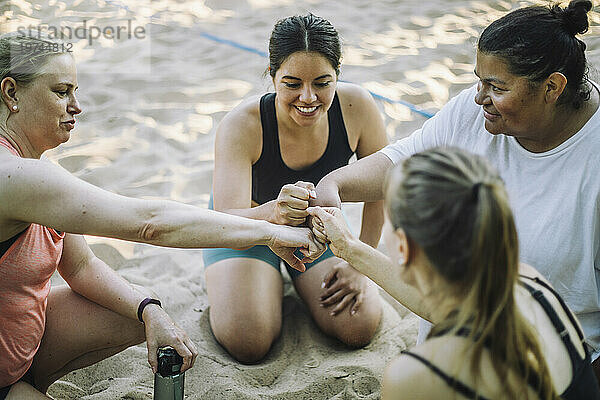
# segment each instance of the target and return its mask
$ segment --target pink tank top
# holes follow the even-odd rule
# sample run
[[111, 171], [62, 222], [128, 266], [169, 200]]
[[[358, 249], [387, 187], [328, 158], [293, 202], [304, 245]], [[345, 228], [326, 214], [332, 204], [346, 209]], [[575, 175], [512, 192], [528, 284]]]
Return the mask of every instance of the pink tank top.
[[[50, 289], [50, 279], [57, 267], [62, 254], [64, 233], [59, 234], [56, 230], [32, 223], [16, 240], [0, 258], [0, 387], [11, 385], [22, 377], [28, 370], [39, 347], [44, 331], [47, 299]], [[10, 143], [0, 135], [0, 146], [7, 147], [14, 155], [20, 156]]]

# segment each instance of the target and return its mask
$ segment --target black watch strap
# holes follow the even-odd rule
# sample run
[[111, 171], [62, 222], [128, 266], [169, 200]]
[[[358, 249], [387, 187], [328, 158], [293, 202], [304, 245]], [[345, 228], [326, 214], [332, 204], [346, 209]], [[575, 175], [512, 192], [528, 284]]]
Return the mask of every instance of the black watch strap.
[[143, 311], [147, 305], [151, 304], [155, 304], [162, 308], [162, 306], [160, 300], [147, 297], [143, 300], [140, 303], [138, 307], [137, 314], [138, 318], [140, 322], [144, 323], [142, 316]]

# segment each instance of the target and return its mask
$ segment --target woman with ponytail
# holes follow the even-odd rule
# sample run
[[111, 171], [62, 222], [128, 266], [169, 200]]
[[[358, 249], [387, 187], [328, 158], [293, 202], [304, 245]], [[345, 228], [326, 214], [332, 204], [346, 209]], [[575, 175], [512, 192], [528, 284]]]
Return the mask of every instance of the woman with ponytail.
[[[581, 322], [596, 371], [600, 377], [600, 175], [600, 118], [598, 85], [588, 78], [584, 42], [577, 37], [588, 30], [588, 14], [593, 4], [586, 0], [573, 0], [566, 6], [535, 6], [516, 9], [490, 24], [481, 34], [477, 47], [475, 71], [478, 82], [455, 97], [420, 129], [375, 154], [325, 176], [317, 185], [314, 205], [339, 205], [340, 201], [373, 201], [384, 197], [383, 184], [387, 170], [413, 154], [437, 146], [453, 146], [484, 156], [499, 172], [505, 183], [519, 236], [520, 260], [536, 268], [557, 290]], [[398, 294], [401, 303], [422, 314], [409, 289]], [[421, 324], [418, 343], [426, 337], [425, 324]]]
[[385, 399], [446, 399], [450, 398], [507, 399], [600, 399], [600, 389], [594, 375], [579, 325], [560, 297], [535, 269], [519, 262], [519, 248], [516, 228], [504, 185], [498, 173], [482, 158], [455, 148], [436, 148], [413, 155], [391, 171], [386, 188], [386, 245], [390, 258], [363, 244], [350, 233], [338, 209], [308, 208], [315, 218], [315, 236], [329, 243], [334, 254], [343, 258], [394, 296], [404, 296], [409, 285], [413, 288], [411, 293], [424, 309], [430, 310], [427, 316], [435, 324], [424, 344], [404, 353], [387, 367], [383, 391]]

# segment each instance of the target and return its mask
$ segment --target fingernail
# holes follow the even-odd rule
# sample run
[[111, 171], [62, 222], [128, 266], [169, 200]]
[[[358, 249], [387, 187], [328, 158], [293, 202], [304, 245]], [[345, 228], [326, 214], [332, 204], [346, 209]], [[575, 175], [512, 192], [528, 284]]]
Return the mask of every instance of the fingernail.
[[351, 315], [355, 315], [356, 314], [356, 310], [352, 310], [351, 313]]
[[309, 194], [311, 198], [316, 198], [317, 194], [316, 196], [316, 191], [312, 190], [311, 191], [310, 189]]
[[321, 288], [325, 288], [326, 283], [324, 282], [322, 282]]

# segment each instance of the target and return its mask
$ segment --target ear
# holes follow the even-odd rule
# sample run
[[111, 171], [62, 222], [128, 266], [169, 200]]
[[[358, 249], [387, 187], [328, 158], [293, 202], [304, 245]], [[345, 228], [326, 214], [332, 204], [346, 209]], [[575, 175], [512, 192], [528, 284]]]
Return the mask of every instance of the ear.
[[567, 84], [567, 79], [562, 73], [558, 72], [554, 72], [545, 80], [544, 84], [544, 93], [546, 102], [550, 104], [556, 103], [558, 99], [565, 89]]
[[5, 77], [0, 84], [0, 91], [2, 99], [9, 109], [12, 109], [12, 107], [17, 105], [17, 96], [16, 98], [17, 84], [13, 77]]
[[408, 238], [405, 233], [403, 229], [399, 228], [395, 231], [395, 233], [399, 240], [398, 248], [399, 254], [401, 258], [400, 264], [406, 265], [409, 262], [411, 254], [410, 253], [410, 247]]

